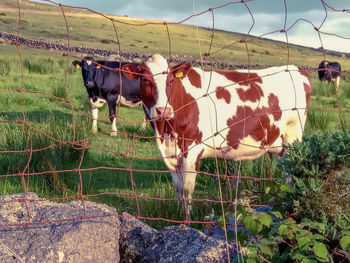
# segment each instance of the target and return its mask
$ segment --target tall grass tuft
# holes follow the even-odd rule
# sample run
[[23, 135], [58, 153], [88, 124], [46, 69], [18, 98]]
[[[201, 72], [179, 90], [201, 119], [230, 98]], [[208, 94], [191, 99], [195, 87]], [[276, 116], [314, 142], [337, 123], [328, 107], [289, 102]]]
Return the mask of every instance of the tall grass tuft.
[[[60, 193], [62, 194], [69, 189], [75, 188], [67, 186], [66, 179], [68, 175], [60, 175], [59, 170], [70, 169], [78, 166], [78, 162], [82, 153], [80, 144], [68, 143], [62, 143], [59, 141], [66, 141], [68, 142], [73, 140], [73, 128], [71, 122], [58, 119], [55, 115], [51, 115], [49, 125], [41, 127], [40, 132], [29, 129], [27, 134], [20, 124], [3, 124], [1, 128], [2, 132], [0, 136], [0, 151], [23, 151], [20, 153], [4, 153], [0, 154], [0, 174], [15, 174], [23, 172], [26, 166], [28, 165], [26, 172], [33, 173], [45, 173], [42, 175], [31, 175], [26, 177], [28, 191], [34, 191], [43, 196], [51, 196]], [[3, 194], [8, 194], [19, 191], [23, 191], [20, 178], [16, 177], [0, 179], [0, 186], [8, 189], [3, 189]], [[86, 124], [81, 127], [76, 125], [75, 132], [76, 136], [75, 141], [79, 140], [86, 137]], [[32, 144], [32, 153], [26, 150], [30, 149]], [[56, 139], [52, 141], [48, 136]]]
[[23, 63], [24, 68], [27, 72], [32, 73], [42, 74], [57, 73], [61, 73], [61, 71], [55, 60], [51, 58], [40, 58], [38, 59], [33, 58], [29, 59], [25, 59]]
[[311, 130], [319, 130], [324, 131], [328, 130], [330, 122], [330, 118], [329, 109], [327, 112], [327, 109], [318, 109], [314, 110], [310, 110], [308, 111], [307, 122], [308, 128]]
[[0, 76], [4, 77], [5, 76], [9, 75], [9, 74], [11, 70], [10, 64], [12, 64], [7, 60], [0, 59]]

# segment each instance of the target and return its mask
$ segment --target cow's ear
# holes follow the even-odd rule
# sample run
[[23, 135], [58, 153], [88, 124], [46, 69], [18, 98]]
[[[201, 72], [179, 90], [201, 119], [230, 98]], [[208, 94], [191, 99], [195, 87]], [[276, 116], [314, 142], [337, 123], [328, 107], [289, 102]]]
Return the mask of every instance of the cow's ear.
[[177, 65], [171, 68], [171, 70], [173, 74], [176, 78], [181, 78], [185, 77], [192, 67], [192, 63], [190, 62], [184, 62], [182, 63]]
[[128, 64], [124, 64], [122, 67], [123, 72], [126, 77], [132, 80], [138, 79], [140, 77], [140, 73], [144, 72], [143, 71], [143, 66], [141, 65], [130, 64], [132, 63]]
[[105, 62], [104, 61], [100, 61], [100, 63], [99, 61], [97, 65], [96, 63], [96, 68], [99, 69], [103, 66], [105, 66]]
[[81, 66], [81, 61], [78, 61], [76, 60], [72, 62], [73, 66], [74, 66], [79, 69]]

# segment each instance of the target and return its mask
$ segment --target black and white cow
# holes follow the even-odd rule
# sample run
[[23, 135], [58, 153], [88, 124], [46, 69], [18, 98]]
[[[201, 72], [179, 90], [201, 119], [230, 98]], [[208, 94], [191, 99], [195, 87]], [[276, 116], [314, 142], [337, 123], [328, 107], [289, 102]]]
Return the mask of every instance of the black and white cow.
[[[86, 57], [80, 61], [75, 60], [71, 63], [76, 67], [82, 69], [82, 73], [83, 79], [89, 98], [92, 109], [93, 122], [92, 127], [93, 132], [96, 133], [97, 129], [98, 109], [107, 103], [109, 108], [109, 117], [112, 124], [111, 132], [111, 136], [117, 136], [116, 117], [116, 107], [119, 103], [125, 106], [134, 107], [141, 104], [140, 84], [140, 80], [131, 80], [124, 76], [122, 72], [118, 70], [112, 70], [121, 67], [124, 63], [120, 67], [120, 62], [114, 61], [107, 61], [99, 60], [95, 61], [92, 57]], [[146, 121], [144, 120], [141, 128], [144, 129], [146, 125]]]
[[340, 81], [341, 67], [339, 63], [337, 62], [329, 62], [324, 60], [319, 64], [318, 71], [319, 80], [322, 81], [326, 81], [331, 82], [334, 86], [337, 91], [339, 86]]

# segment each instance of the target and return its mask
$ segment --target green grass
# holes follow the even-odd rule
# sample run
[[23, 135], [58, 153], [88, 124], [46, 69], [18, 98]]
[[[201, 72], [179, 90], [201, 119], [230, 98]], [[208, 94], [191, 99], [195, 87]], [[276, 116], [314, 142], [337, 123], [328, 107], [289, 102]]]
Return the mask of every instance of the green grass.
[[[138, 130], [143, 118], [142, 108], [120, 108], [118, 112], [119, 116], [118, 129], [121, 133], [116, 137], [109, 137], [110, 125], [107, 106], [99, 112], [99, 135], [94, 135], [91, 130], [91, 113], [85, 88], [82, 83], [81, 72], [71, 65], [72, 57], [67, 67], [67, 57], [47, 51], [20, 47], [20, 51], [23, 70], [23, 80], [20, 60], [16, 46], [0, 45], [0, 143], [0, 184], [1, 194], [10, 194], [24, 191], [21, 177], [15, 176], [27, 169], [31, 175], [25, 178], [27, 190], [37, 192], [39, 196], [56, 198], [74, 196], [81, 192], [85, 195], [102, 195], [89, 197], [89, 199], [116, 207], [119, 213], [126, 211], [134, 215], [140, 210], [140, 216], [178, 220], [184, 220], [184, 215], [179, 213], [177, 201], [150, 200], [141, 198], [137, 199], [124, 194], [133, 194], [132, 185], [136, 195], [153, 198], [176, 198], [171, 178], [152, 138], [139, 138], [143, 136], [151, 137], [153, 132], [150, 126], [143, 132]], [[314, 72], [312, 74], [313, 88], [309, 115], [305, 129], [305, 135], [321, 130], [332, 130], [344, 128], [344, 119], [349, 127], [350, 110], [345, 108], [338, 109], [333, 107], [336, 102], [333, 87], [327, 83], [319, 83]], [[101, 18], [67, 16], [71, 27], [72, 45], [114, 49], [118, 49], [114, 29], [109, 21]], [[117, 23], [122, 51], [135, 51], [143, 53], [159, 52], [165, 54], [169, 51], [167, 34], [164, 25], [152, 25], [135, 27]], [[54, 11], [59, 14], [51, 14], [48, 20], [44, 14], [27, 12], [23, 12], [23, 18], [29, 25], [23, 27], [21, 33], [24, 37], [66, 43], [66, 30], [60, 10], [51, 6], [32, 4], [22, 0], [23, 8]], [[220, 173], [233, 175], [236, 168], [242, 176], [261, 178], [278, 178], [283, 175], [276, 167], [275, 160], [265, 156], [257, 160], [237, 163], [230, 161], [226, 163], [222, 160], [218, 161]], [[253, 38], [249, 44], [251, 64], [272, 65], [286, 64], [285, 44]], [[237, 43], [242, 35], [221, 32], [215, 34], [213, 50], [217, 50], [230, 43], [236, 44], [215, 54], [213, 59], [229, 61], [235, 64], [247, 64], [247, 53], [244, 44]], [[214, 175], [217, 169], [215, 160], [209, 159], [201, 162], [200, 169], [193, 198], [220, 200], [218, 188], [218, 179]], [[193, 26], [169, 26], [172, 44], [172, 54], [191, 56], [198, 56], [197, 38]], [[263, 194], [268, 187], [272, 195], [278, 186], [270, 181], [242, 179], [239, 185], [239, 195], [256, 195], [256, 203], [268, 204], [271, 195]], [[322, 54], [308, 49], [290, 47], [290, 62], [298, 65], [315, 66], [322, 58]], [[216, 215], [221, 215], [221, 205], [208, 202], [194, 202], [192, 220], [202, 220], [214, 210]], [[16, 33], [16, 13], [7, 12], [5, 16], [0, 16], [0, 31]], [[339, 106], [350, 106], [350, 89], [349, 76], [344, 76], [340, 85]], [[236, 195], [232, 182], [222, 179], [223, 199], [228, 200]], [[208, 48], [211, 31], [199, 30], [203, 51]], [[156, 228], [169, 224], [161, 221], [147, 221]], [[341, 62], [344, 69], [349, 69], [350, 62], [342, 57]], [[134, 140], [123, 135], [124, 129], [127, 134], [139, 136]], [[121, 18], [130, 22], [140, 23], [143, 21]], [[4, 0], [11, 7], [16, 8], [12, 1]], [[84, 138], [85, 151], [79, 145]], [[1, 151], [25, 151], [20, 153], [2, 152]], [[32, 148], [34, 150], [31, 154], [25, 150]], [[73, 141], [77, 142], [72, 144], [64, 144]], [[19, 122], [25, 119], [27, 124]], [[131, 167], [132, 173], [127, 170]]]

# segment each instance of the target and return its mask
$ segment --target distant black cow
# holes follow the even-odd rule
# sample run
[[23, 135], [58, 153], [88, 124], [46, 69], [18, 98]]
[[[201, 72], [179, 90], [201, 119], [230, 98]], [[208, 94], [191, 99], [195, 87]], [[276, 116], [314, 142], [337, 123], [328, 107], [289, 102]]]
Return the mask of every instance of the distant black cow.
[[[92, 57], [87, 57], [80, 61], [76, 60], [71, 63], [76, 67], [82, 69], [82, 73], [84, 84], [88, 93], [92, 110], [93, 122], [92, 126], [93, 132], [97, 132], [98, 109], [102, 107], [107, 102], [109, 109], [109, 117], [112, 124], [111, 136], [117, 135], [116, 118], [115, 120], [116, 111], [116, 107], [119, 103], [123, 105], [133, 107], [141, 104], [140, 84], [140, 80], [129, 80], [121, 71], [121, 80], [119, 70], [114, 71], [114, 70], [108, 68], [120, 68], [120, 63], [116, 61], [105, 61], [99, 60], [95, 61]], [[144, 121], [141, 127], [144, 129], [147, 123]], [[101, 67], [101, 65], [107, 67], [107, 68]]]
[[332, 83], [336, 89], [337, 91], [338, 89], [340, 80], [341, 68], [340, 64], [337, 62], [333, 62], [323, 61], [319, 64], [318, 71], [319, 80], [323, 81], [327, 81]]

